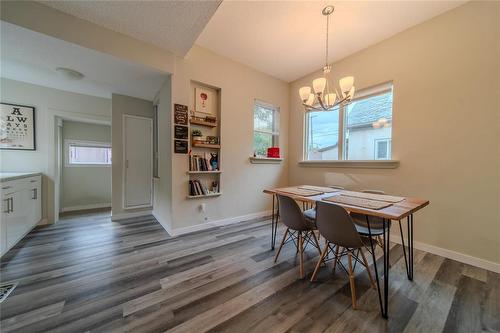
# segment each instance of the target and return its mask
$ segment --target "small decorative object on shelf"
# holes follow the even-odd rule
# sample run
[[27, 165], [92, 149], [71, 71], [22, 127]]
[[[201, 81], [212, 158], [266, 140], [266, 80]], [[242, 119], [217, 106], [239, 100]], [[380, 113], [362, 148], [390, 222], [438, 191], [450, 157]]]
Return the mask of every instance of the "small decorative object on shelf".
[[212, 192], [214, 193], [218, 193], [219, 191], [219, 186], [217, 181], [213, 181], [212, 184]]
[[201, 131], [197, 129], [193, 129], [195, 130], [192, 130], [191, 134], [193, 142], [204, 142], [203, 135]]
[[219, 144], [220, 142], [219, 137], [215, 136], [207, 136], [206, 138], [206, 142], [210, 144]]
[[219, 170], [218, 159], [218, 154], [216, 153], [211, 153], [210, 164], [212, 170]]
[[271, 147], [267, 149], [267, 157], [270, 158], [280, 158], [280, 151], [279, 147]]

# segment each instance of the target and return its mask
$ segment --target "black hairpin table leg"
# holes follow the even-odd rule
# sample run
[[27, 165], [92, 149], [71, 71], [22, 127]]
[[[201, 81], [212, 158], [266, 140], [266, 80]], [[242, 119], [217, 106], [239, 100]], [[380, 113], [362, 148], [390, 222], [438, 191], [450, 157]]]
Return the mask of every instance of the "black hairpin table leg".
[[[277, 196], [273, 194], [272, 199], [272, 221], [271, 228], [272, 226], [271, 239], [271, 250], [274, 250], [276, 241], [277, 233], [277, 227], [279, 216], [279, 206], [277, 200]], [[276, 200], [276, 205], [275, 203]]]
[[403, 252], [404, 256], [408, 279], [413, 281], [413, 256], [414, 258], [413, 251], [413, 214], [410, 214], [407, 218], [407, 242], [408, 248], [406, 249], [404, 237], [403, 230], [400, 220], [399, 225], [402, 244], [403, 248]]
[[389, 262], [390, 236], [390, 221], [383, 219], [383, 260], [384, 268], [383, 277], [384, 281], [383, 286], [384, 284], [383, 296], [381, 291], [378, 271], [376, 258], [375, 255], [375, 247], [373, 241], [370, 223], [368, 216], [366, 218], [369, 234], [369, 238], [374, 268], [377, 287], [378, 296], [380, 309], [382, 317], [386, 319], [388, 318], [388, 305], [389, 271], [390, 267]]

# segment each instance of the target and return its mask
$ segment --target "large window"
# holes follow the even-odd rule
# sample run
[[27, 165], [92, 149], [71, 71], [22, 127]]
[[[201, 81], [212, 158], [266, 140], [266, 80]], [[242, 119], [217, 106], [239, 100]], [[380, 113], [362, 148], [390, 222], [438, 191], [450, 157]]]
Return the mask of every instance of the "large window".
[[330, 111], [307, 112], [305, 120], [305, 160], [391, 160], [392, 116], [392, 85], [385, 84], [377, 87], [358, 92], [352, 102], [345, 107], [336, 108]]
[[278, 147], [279, 131], [279, 108], [256, 100], [254, 108], [254, 132], [253, 145], [254, 151], [257, 156], [267, 156], [267, 149], [271, 147]]
[[108, 143], [85, 141], [75, 141], [71, 140], [65, 142], [67, 153], [67, 166], [111, 166], [111, 145]]

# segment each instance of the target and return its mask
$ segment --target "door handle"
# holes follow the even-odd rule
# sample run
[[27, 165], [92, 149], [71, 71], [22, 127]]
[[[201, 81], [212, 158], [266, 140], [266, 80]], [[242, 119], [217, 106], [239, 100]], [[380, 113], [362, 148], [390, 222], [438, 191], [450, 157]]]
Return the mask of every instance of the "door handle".
[[4, 203], [5, 201], [7, 206], [6, 210], [2, 211], [5, 213], [10, 213], [10, 198], [6, 198], [8, 199], [4, 199]]
[[8, 199], [10, 199], [10, 212], [14, 212], [14, 204], [13, 204], [14, 202], [12, 197]]
[[35, 189], [32, 189], [33, 193], [33, 195], [32, 199], [35, 200], [36, 200], [38, 196], [37, 193], [37, 188], [33, 188]]

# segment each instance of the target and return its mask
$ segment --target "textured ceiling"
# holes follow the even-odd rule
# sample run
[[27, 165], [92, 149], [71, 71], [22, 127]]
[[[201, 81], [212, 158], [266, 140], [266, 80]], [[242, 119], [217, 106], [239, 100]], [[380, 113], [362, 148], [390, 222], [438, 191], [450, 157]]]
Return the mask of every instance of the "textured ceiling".
[[[325, 18], [320, 12], [325, 5], [325, 1], [234, 1], [226, 0], [221, 5], [201, 34], [196, 43], [219, 54], [286, 81], [292, 81], [323, 67], [325, 50]], [[335, 11], [331, 20], [330, 37], [330, 62], [338, 60], [376, 43], [410, 27], [429, 19], [462, 4], [467, 1], [335, 1], [327, 3], [335, 5]]]
[[[1, 76], [7, 78], [58, 89], [90, 95], [110, 98], [112, 93], [117, 93], [145, 99], [152, 100], [166, 78], [167, 74], [151, 68], [133, 63], [102, 53], [73, 44], [8, 23], [2, 21], [0, 26], [1, 58]], [[56, 67], [66, 67], [79, 71], [86, 76], [81, 80], [69, 80], [55, 71]]]
[[205, 26], [217, 9], [222, 0], [188, 1], [92, 1], [78, 1], [38, 1], [45, 5], [109, 29], [152, 44], [172, 52], [177, 55], [182, 57], [186, 55]]

